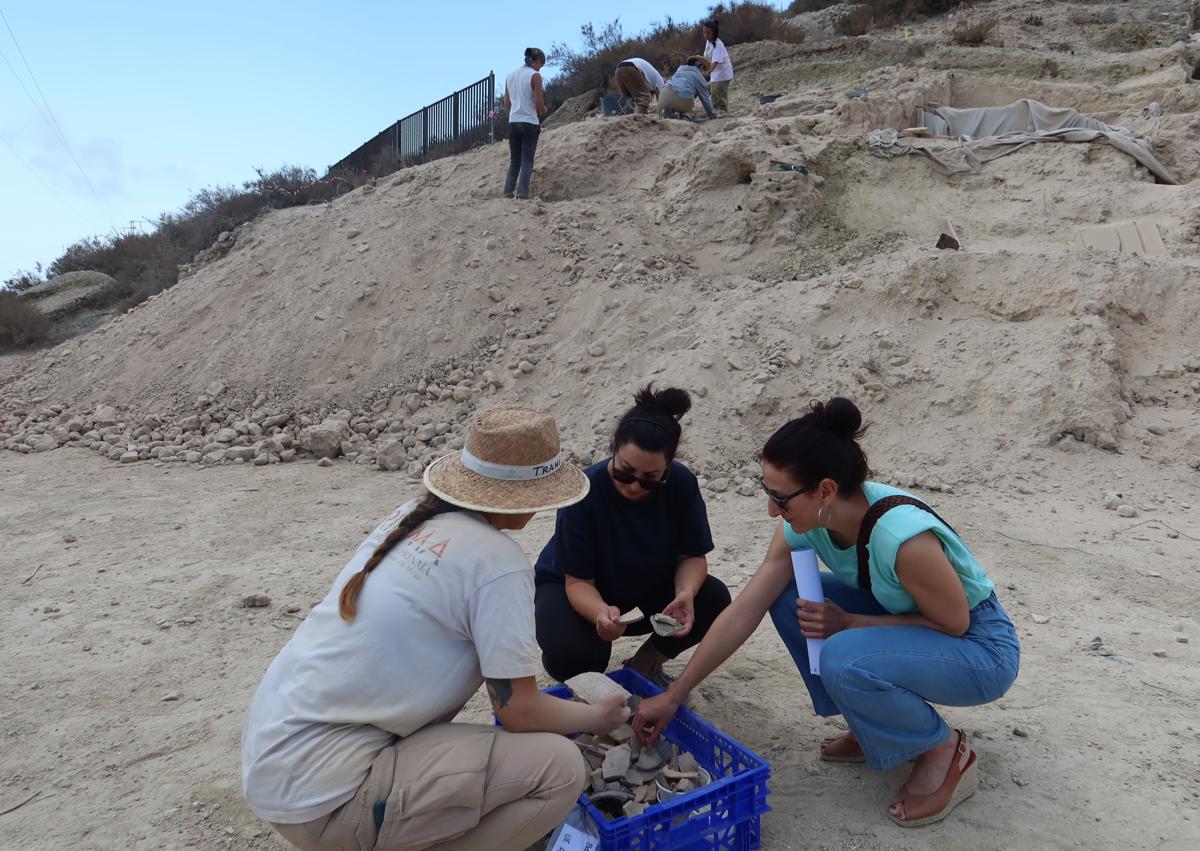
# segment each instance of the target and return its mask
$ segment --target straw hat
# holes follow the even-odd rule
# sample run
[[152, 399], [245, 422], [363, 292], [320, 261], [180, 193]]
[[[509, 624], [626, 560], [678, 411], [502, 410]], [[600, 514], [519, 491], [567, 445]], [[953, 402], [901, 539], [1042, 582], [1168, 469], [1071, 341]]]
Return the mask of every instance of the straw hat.
[[424, 472], [424, 482], [429, 491], [446, 502], [476, 511], [503, 514], [521, 514], [564, 507], [582, 500], [589, 490], [590, 482], [579, 468], [563, 461], [557, 424], [550, 415], [525, 407], [501, 405], [489, 408], [477, 414], [469, 423], [463, 450], [434, 461]]

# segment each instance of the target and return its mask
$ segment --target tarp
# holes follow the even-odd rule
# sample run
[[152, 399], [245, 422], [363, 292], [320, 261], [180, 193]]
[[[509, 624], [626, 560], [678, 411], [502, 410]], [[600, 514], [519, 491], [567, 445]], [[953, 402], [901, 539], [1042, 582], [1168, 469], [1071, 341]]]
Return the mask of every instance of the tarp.
[[981, 164], [1015, 152], [1028, 145], [1043, 142], [1084, 142], [1105, 141], [1132, 157], [1164, 183], [1175, 184], [1176, 180], [1145, 146], [1123, 129], [1082, 114], [1073, 108], [1054, 108], [1032, 99], [1024, 99], [1003, 107], [960, 109], [945, 107], [930, 110], [918, 109], [918, 125], [939, 136], [956, 137], [957, 142], [950, 144], [933, 140], [921, 140], [919, 144], [909, 139], [870, 138], [872, 152], [888, 158], [908, 154], [920, 154], [927, 157], [946, 174], [978, 171]]

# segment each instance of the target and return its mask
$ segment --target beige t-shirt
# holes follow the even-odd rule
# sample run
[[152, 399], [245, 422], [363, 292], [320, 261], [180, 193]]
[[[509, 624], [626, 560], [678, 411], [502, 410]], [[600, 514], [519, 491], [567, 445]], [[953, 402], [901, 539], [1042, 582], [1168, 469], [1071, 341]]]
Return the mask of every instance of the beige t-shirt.
[[354, 796], [379, 751], [430, 723], [452, 717], [481, 686], [485, 678], [512, 679], [535, 675], [541, 668], [535, 637], [532, 567], [520, 546], [477, 514], [463, 511], [439, 515], [419, 527], [413, 536], [396, 546], [368, 577], [358, 599], [358, 616], [349, 624], [338, 616], [338, 599], [342, 588], [414, 502], [400, 507], [365, 540], [324, 599], [312, 612], [268, 668], [247, 714], [242, 737], [243, 785], [248, 804], [259, 817], [278, 823], [302, 823], [329, 813]]

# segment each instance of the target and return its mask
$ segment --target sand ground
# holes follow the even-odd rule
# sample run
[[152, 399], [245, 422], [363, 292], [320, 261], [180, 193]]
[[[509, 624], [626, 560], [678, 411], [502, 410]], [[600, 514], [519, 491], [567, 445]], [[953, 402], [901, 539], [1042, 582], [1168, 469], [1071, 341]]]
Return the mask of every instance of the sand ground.
[[[6, 530], [0, 581], [7, 590], [0, 625], [5, 656], [0, 691], [5, 743], [0, 761], [0, 811], [38, 795], [0, 818], [0, 848], [144, 849], [183, 848], [284, 849], [284, 844], [247, 809], [240, 796], [239, 739], [242, 714], [265, 667], [299, 621], [282, 610], [294, 604], [304, 612], [320, 598], [365, 531], [413, 491], [412, 483], [341, 464], [329, 469], [306, 463], [258, 469], [119, 465], [76, 450], [34, 457], [0, 453], [0, 525]], [[1189, 568], [1200, 532], [1200, 511], [1175, 499], [1152, 504], [1137, 520], [1120, 519], [1095, 497], [1072, 492], [1051, 496], [968, 488], [953, 495], [926, 495], [964, 532], [991, 571], [1025, 643], [1021, 675], [1009, 695], [987, 707], [946, 710], [949, 719], [973, 732], [980, 755], [984, 788], [945, 825], [905, 832], [886, 821], [884, 809], [904, 769], [880, 776], [863, 766], [826, 765], [815, 759], [816, 743], [831, 727], [813, 716], [799, 678], [769, 622], [701, 688], [700, 712], [773, 763], [771, 811], [763, 820], [765, 849], [1014, 848], [1195, 848], [1200, 810], [1200, 726], [1197, 722], [1200, 579]], [[708, 499], [717, 546], [711, 569], [737, 590], [756, 567], [772, 527], [761, 500], [721, 494]], [[1109, 476], [1147, 499], [1179, 485], [1107, 455]], [[532, 554], [550, 534], [552, 516], [538, 517], [519, 538]], [[1070, 455], [1064, 473], [1086, 481], [1093, 462]], [[239, 598], [259, 591], [272, 597], [268, 609], [240, 609]], [[486, 703], [477, 695], [462, 717], [483, 719]], [[1096, 634], [1115, 655], [1100, 657], [1086, 648]]]

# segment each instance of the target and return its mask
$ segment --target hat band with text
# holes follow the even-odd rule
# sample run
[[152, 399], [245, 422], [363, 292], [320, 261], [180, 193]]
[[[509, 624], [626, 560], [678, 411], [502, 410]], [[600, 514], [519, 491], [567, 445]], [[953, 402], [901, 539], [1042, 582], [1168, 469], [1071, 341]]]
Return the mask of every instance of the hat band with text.
[[541, 464], [526, 466], [499, 464], [480, 459], [465, 448], [461, 450], [461, 462], [468, 470], [490, 479], [509, 481], [532, 481], [550, 476], [563, 466], [563, 458], [561, 452], [551, 459]]

